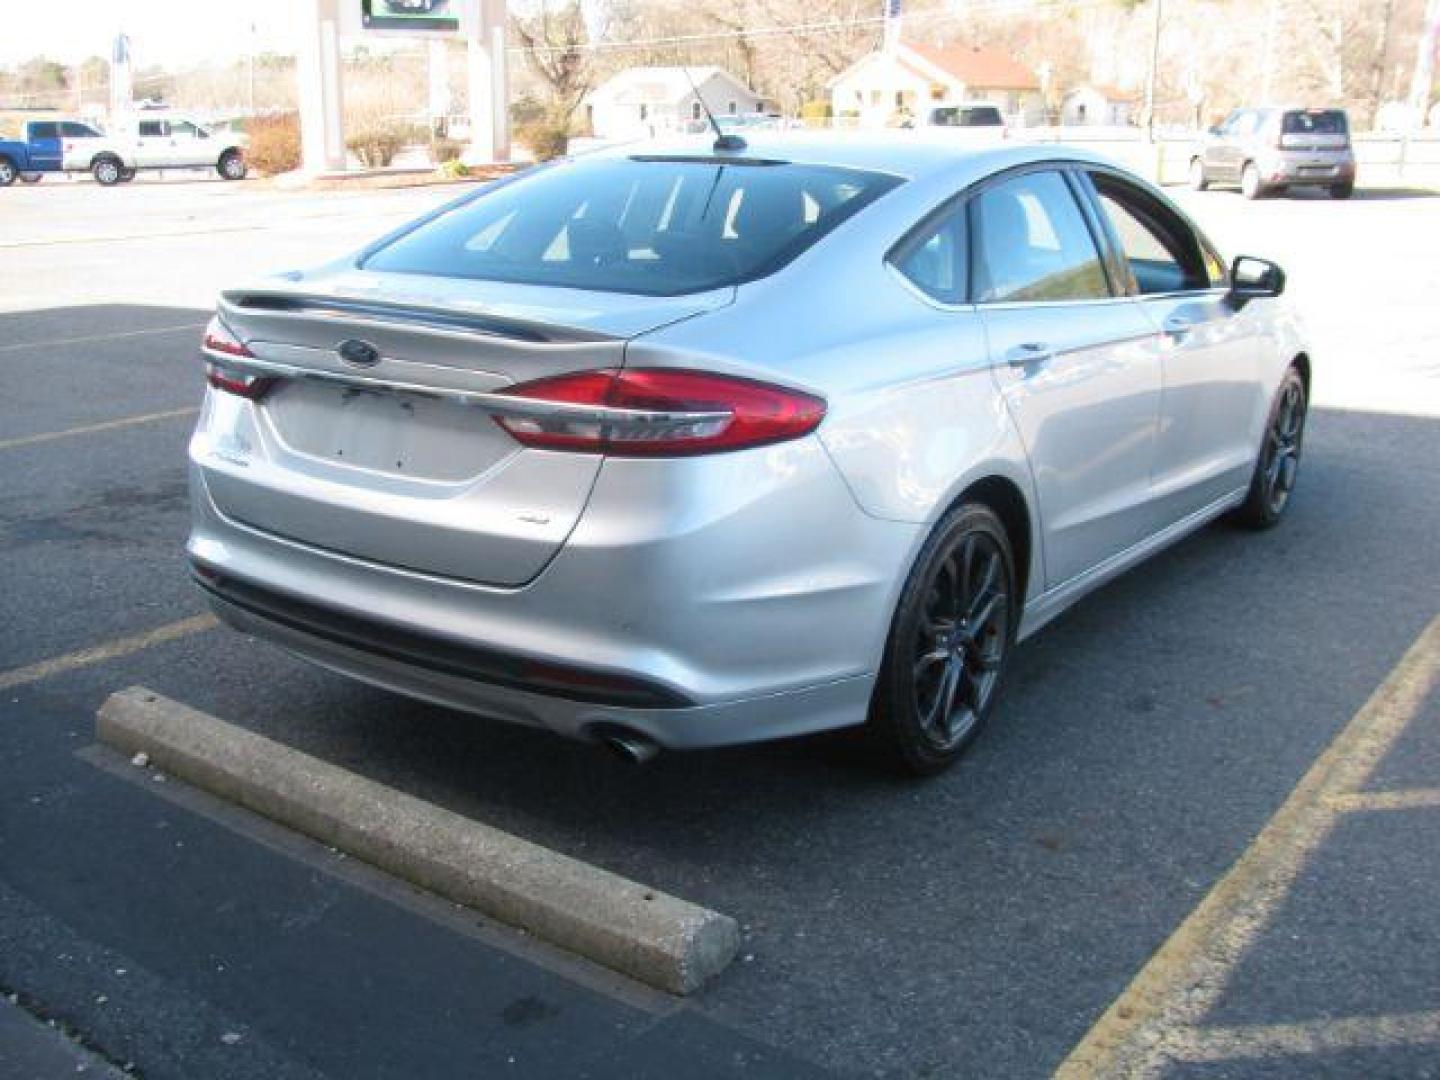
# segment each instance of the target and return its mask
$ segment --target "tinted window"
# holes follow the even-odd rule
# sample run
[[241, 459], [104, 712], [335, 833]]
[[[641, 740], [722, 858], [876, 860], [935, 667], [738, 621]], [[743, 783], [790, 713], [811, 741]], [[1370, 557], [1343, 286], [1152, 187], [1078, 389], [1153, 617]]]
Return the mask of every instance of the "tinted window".
[[949, 303], [960, 303], [966, 300], [965, 272], [967, 261], [967, 252], [965, 240], [965, 215], [963, 207], [952, 211], [904, 242], [892, 257], [892, 265], [918, 288], [938, 301]]
[[86, 125], [73, 122], [65, 122], [60, 125], [62, 136], [66, 138], [93, 138], [98, 137], [98, 133]]
[[1340, 110], [1315, 110], [1311, 111], [1292, 111], [1284, 114], [1282, 122], [1282, 133], [1287, 134], [1346, 134], [1348, 130], [1346, 114]]
[[139, 136], [142, 138], [149, 138], [164, 137], [166, 133], [165, 122], [157, 121], [142, 121], [139, 125]]
[[939, 126], [975, 127], [980, 126], [1003, 126], [1003, 120], [998, 109], [992, 106], [982, 107], [942, 107], [932, 111], [932, 125]]
[[973, 201], [977, 231], [976, 296], [980, 302], [1077, 300], [1111, 296], [1096, 244], [1064, 178], [1054, 171], [1027, 174], [986, 189]]
[[367, 269], [654, 295], [677, 295], [742, 282], [772, 272], [899, 181], [891, 176], [840, 168], [790, 164], [715, 163], [707, 159], [609, 158], [577, 161], [537, 170], [425, 223], [366, 258]]
[[1099, 202], [1141, 294], [1165, 293], [1208, 288], [1210, 282], [1202, 252], [1191, 229], [1166, 207], [1143, 192], [1109, 176], [1101, 174], [1092, 177], [1097, 187]]
[[36, 140], [42, 140], [55, 139], [59, 137], [58, 131], [59, 125], [54, 122], [32, 122], [29, 127], [30, 138]]

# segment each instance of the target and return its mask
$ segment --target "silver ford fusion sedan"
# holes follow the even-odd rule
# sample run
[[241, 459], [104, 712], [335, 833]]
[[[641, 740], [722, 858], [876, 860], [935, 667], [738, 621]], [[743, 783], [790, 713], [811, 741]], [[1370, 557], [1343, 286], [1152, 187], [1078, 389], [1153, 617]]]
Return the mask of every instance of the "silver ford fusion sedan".
[[868, 724], [878, 754], [915, 773], [937, 772], [964, 751], [996, 708], [1013, 646], [1102, 582], [1223, 513], [1266, 527], [1286, 510], [1300, 455], [1311, 368], [1274, 264], [1241, 256], [1231, 265], [1160, 191], [1101, 158], [1059, 146], [958, 147], [914, 132], [646, 144], [532, 169], [457, 200], [341, 261], [225, 292], [203, 341], [209, 388], [190, 450], [194, 524], [188, 547], [198, 582], [224, 620], [329, 668], [401, 693], [606, 744], [642, 760], [661, 748], [707, 747]]

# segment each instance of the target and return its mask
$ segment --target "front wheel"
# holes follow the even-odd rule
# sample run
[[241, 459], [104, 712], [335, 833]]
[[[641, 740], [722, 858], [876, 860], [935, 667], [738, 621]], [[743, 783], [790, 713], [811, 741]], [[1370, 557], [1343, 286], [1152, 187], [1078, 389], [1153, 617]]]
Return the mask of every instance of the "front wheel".
[[934, 775], [951, 765], [977, 737], [994, 709], [1014, 639], [1021, 604], [1014, 599], [1016, 578], [1011, 545], [1002, 521], [987, 506], [969, 502], [950, 512], [927, 541], [901, 594], [874, 691], [868, 724], [873, 740], [891, 763], [914, 776]]
[[1189, 171], [1189, 184], [1192, 189], [1198, 191], [1204, 191], [1209, 187], [1209, 182], [1205, 172], [1203, 161], [1198, 157], [1191, 160]]
[[216, 169], [225, 180], [236, 181], [243, 179], [247, 173], [247, 167], [242, 154], [235, 150], [231, 150], [222, 155]]
[[9, 186], [15, 182], [18, 172], [13, 162], [8, 158], [4, 157], [0, 157], [0, 187]]
[[113, 158], [106, 157], [95, 161], [92, 166], [92, 174], [96, 182], [103, 186], [112, 186], [120, 182], [124, 171], [119, 161]]
[[1295, 486], [1303, 443], [1307, 406], [1307, 398], [1304, 381], [1296, 368], [1291, 367], [1282, 380], [1268, 417], [1264, 441], [1259, 452], [1246, 501], [1236, 510], [1234, 517], [1241, 524], [1258, 529], [1269, 528], [1278, 523], [1288, 505]]

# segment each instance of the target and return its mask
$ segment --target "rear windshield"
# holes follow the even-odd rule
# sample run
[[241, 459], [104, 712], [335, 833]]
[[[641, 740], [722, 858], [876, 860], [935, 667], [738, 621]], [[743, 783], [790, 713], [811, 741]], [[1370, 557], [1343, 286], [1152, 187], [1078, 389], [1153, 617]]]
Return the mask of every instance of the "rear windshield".
[[736, 284], [772, 273], [900, 181], [885, 174], [824, 166], [666, 158], [606, 158], [569, 162], [537, 170], [423, 224], [371, 254], [363, 263], [365, 269], [504, 282], [655, 295], [676, 295]]
[[997, 107], [989, 106], [984, 107], [941, 107], [932, 111], [932, 125], [937, 126], [973, 127], [982, 126], [1003, 126], [1003, 120]]
[[1283, 134], [1346, 134], [1348, 130], [1346, 114], [1340, 110], [1315, 110], [1313, 111], [1292, 111], [1284, 114], [1282, 128]]

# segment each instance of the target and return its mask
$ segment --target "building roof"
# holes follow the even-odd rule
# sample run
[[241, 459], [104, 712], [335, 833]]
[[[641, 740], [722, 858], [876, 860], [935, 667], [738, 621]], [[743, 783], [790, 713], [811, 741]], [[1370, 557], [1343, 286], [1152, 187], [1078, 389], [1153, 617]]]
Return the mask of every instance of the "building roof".
[[1040, 89], [1040, 82], [1035, 72], [1002, 50], [957, 42], [942, 46], [915, 42], [901, 42], [900, 50], [907, 50], [967, 86], [982, 89], [1031, 90]]
[[678, 103], [693, 92], [691, 78], [697, 88], [718, 77], [734, 85], [736, 89], [757, 97], [741, 80], [718, 66], [696, 66], [688, 68], [677, 66], [643, 66], [630, 68], [617, 73], [592, 91], [591, 98], [608, 97], [618, 104], [633, 105], [639, 104], [666, 105]]

